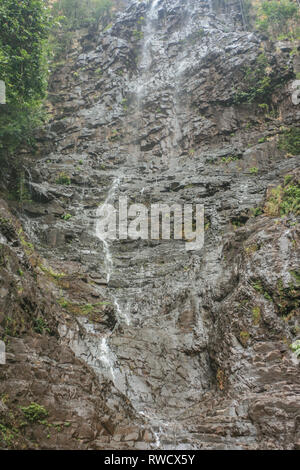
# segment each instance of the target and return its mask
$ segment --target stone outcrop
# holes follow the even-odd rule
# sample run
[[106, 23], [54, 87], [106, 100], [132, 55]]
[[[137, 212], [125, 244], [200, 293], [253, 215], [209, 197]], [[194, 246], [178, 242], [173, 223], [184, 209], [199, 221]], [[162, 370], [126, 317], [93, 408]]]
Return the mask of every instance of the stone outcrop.
[[[275, 45], [244, 29], [237, 1], [226, 11], [203, 0], [156, 0], [152, 2], [132, 2], [107, 30], [93, 35], [80, 32], [64, 65], [55, 69], [49, 89], [50, 124], [38, 135], [38, 155], [25, 157], [29, 171], [26, 183], [31, 200], [15, 210], [27, 235], [18, 232], [20, 226], [5, 204], [1, 204], [1, 267], [0, 308], [1, 330], [7, 339], [7, 366], [0, 366], [3, 421], [10, 439], [2, 441], [4, 447], [140, 449], [156, 448], [247, 449], [292, 449], [300, 447], [299, 407], [300, 403], [299, 363], [288, 346], [299, 337], [299, 228], [294, 213], [282, 217], [263, 210], [272, 188], [285, 185], [286, 178], [299, 185], [298, 158], [278, 145], [286, 129], [298, 127], [299, 109], [291, 102], [291, 85], [299, 66], [286, 45]], [[183, 241], [117, 240], [105, 247], [96, 234], [97, 207], [106, 200], [115, 204], [120, 196], [127, 196], [130, 203], [205, 204], [205, 245], [201, 251], [187, 252]], [[245, 71], [259, 69], [262, 55], [270, 85], [265, 103], [238, 98], [249, 93]], [[41, 403], [49, 412], [48, 425], [39, 422], [21, 427], [21, 407], [32, 402]]]

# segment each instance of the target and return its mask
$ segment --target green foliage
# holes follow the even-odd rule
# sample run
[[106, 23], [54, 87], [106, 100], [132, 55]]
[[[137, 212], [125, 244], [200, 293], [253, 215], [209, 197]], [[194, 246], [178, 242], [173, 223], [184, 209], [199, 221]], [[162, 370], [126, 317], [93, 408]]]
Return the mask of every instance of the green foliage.
[[49, 12], [45, 9], [44, 2], [40, 0], [23, 0], [21, 3], [14, 0], [2, 0], [0, 6], [0, 63], [1, 67], [0, 78], [5, 81], [7, 90], [7, 102], [10, 104], [29, 104], [33, 101], [38, 100], [45, 94], [47, 83], [45, 79], [45, 64], [44, 45], [50, 29]]
[[[52, 7], [52, 13], [54, 24], [50, 37], [50, 46], [52, 58], [52, 65], [59, 65], [69, 52], [71, 48], [74, 37], [74, 30], [85, 27], [89, 28], [101, 24], [103, 32], [111, 27], [111, 21], [114, 15], [114, 12], [119, 5], [116, 0], [57, 0]], [[100, 68], [96, 73], [101, 76]]]
[[62, 30], [62, 25], [55, 27], [52, 32], [50, 38], [52, 58], [52, 62], [54, 65], [58, 65], [58, 61], [67, 55], [71, 47], [74, 35], [72, 31], [65, 30], [67, 31]]
[[247, 27], [262, 32], [274, 40], [290, 40], [299, 39], [300, 32], [299, 23], [299, 17], [297, 0], [242, 0], [245, 20]]
[[253, 307], [252, 311], [253, 317], [253, 321], [254, 325], [258, 325], [260, 323], [261, 315], [260, 307], [256, 306], [257, 307]]
[[62, 218], [63, 220], [67, 221], [72, 218], [72, 215], [68, 213], [67, 213], [63, 215]]
[[45, 319], [41, 317], [34, 319], [34, 324], [33, 328], [35, 332], [39, 334], [43, 334], [44, 332], [49, 333], [50, 333], [50, 329], [48, 327], [47, 323]]
[[103, 307], [104, 307], [111, 304], [110, 302], [104, 301], [93, 304], [88, 303], [84, 304], [74, 303], [62, 297], [62, 298], [58, 299], [58, 302], [61, 307], [67, 310], [74, 315], [83, 316], [89, 316], [93, 314], [97, 315], [97, 313], [101, 313]]
[[264, 296], [266, 300], [272, 301], [272, 298], [268, 292], [264, 292]]
[[291, 180], [292, 182], [293, 176], [291, 175], [286, 175], [284, 178], [284, 183], [285, 187]]
[[113, 14], [114, 0], [59, 0], [53, 6], [52, 11], [46, 7], [44, 0], [1, 0], [0, 5], [0, 79], [6, 83], [6, 104], [0, 106], [0, 155], [6, 156], [14, 152], [21, 144], [34, 145], [34, 132], [46, 119], [46, 111], [41, 107], [46, 94], [49, 64], [48, 60], [50, 55], [55, 62], [67, 53], [70, 48], [73, 38], [72, 29], [97, 23], [101, 19], [110, 20]]
[[268, 33], [272, 36], [277, 38], [279, 34], [289, 33], [293, 27], [294, 22], [296, 23], [299, 18], [298, 7], [297, 2], [290, 0], [268, 0], [262, 2], [258, 10], [257, 15], [256, 24], [259, 30]]
[[264, 290], [260, 280], [256, 281], [255, 280], [252, 284], [252, 287], [258, 292], [263, 293]]
[[32, 402], [29, 406], [25, 407], [20, 407], [23, 412], [27, 420], [32, 423], [37, 422], [44, 419], [48, 416], [48, 412], [43, 406], [38, 404], [34, 402]]
[[293, 156], [296, 155], [300, 155], [300, 129], [298, 128], [291, 128], [283, 132], [285, 133], [281, 136], [280, 137], [278, 146], [280, 150], [283, 150]]
[[58, 0], [53, 7], [53, 15], [61, 18], [61, 22], [65, 29], [73, 30], [82, 27], [90, 26], [92, 24], [96, 24], [99, 20], [105, 16], [109, 19], [111, 19], [112, 15], [113, 0]]
[[256, 101], [260, 102], [261, 101], [265, 104], [266, 100], [270, 95], [274, 88], [274, 85], [269, 74], [269, 64], [267, 58], [263, 52], [257, 58], [256, 63], [252, 66], [244, 69], [244, 75], [242, 79], [243, 89], [239, 89], [235, 94], [234, 98], [234, 102], [238, 104], [244, 102], [252, 103], [252, 102]]
[[34, 136], [34, 132], [46, 119], [45, 111], [42, 107], [42, 102], [37, 100], [30, 103], [24, 103], [23, 105], [7, 104], [0, 108], [0, 153], [5, 151], [12, 152], [22, 143], [34, 146], [35, 142]]
[[42, 264], [39, 265], [39, 266], [42, 271], [47, 275], [55, 280], [59, 280], [63, 278], [65, 275], [65, 273], [63, 273], [55, 272], [51, 267], [47, 267]]
[[300, 285], [300, 272], [298, 271], [292, 271], [294, 270], [290, 271], [290, 273], [293, 277], [296, 283], [297, 287], [299, 287]]
[[145, 22], [145, 18], [142, 16], [141, 16], [138, 21], [137, 23], [140, 25], [140, 24], [144, 24]]
[[252, 287], [258, 292], [263, 295], [266, 300], [272, 301], [272, 297], [270, 295], [264, 288], [261, 281], [259, 280], [252, 282]]
[[143, 39], [144, 35], [145, 34], [141, 31], [134, 29], [133, 31], [133, 35], [135, 39], [139, 41], [139, 40]]
[[222, 157], [221, 160], [221, 162], [228, 164], [234, 161], [235, 161], [239, 160], [238, 156], [231, 155], [227, 157]]
[[251, 214], [253, 217], [257, 217], [261, 215], [262, 215], [263, 211], [262, 208], [258, 207], [256, 208], [252, 208], [251, 210]]
[[295, 353], [296, 356], [300, 358], [300, 340], [298, 340], [296, 341], [290, 345], [291, 350]]
[[120, 137], [118, 132], [117, 129], [113, 129], [111, 132], [110, 137], [109, 135], [109, 140], [112, 141], [117, 141], [119, 138]]
[[70, 177], [63, 172], [61, 172], [56, 180], [57, 185], [58, 184], [65, 185], [69, 185], [71, 184], [71, 180]]
[[248, 342], [250, 338], [250, 334], [246, 331], [241, 331], [240, 334], [240, 340], [244, 347], [246, 347]]
[[2, 441], [4, 442], [6, 446], [11, 447], [13, 444], [14, 439], [17, 437], [18, 431], [15, 427], [11, 429], [1, 423], [0, 424], [0, 441]]
[[59, 299], [58, 300], [59, 305], [63, 308], [68, 308], [69, 304], [69, 301], [68, 301], [62, 297], [63, 298]]
[[290, 213], [294, 213], [299, 216], [300, 212], [300, 185], [298, 184], [296, 185], [289, 185], [283, 189], [283, 199], [282, 203], [280, 207], [280, 212], [282, 215], [286, 215]]
[[[296, 215], [300, 215], [300, 185], [299, 181], [292, 181], [292, 183], [285, 183], [285, 185], [279, 185], [275, 188], [273, 188], [264, 208], [264, 213], [270, 216], [284, 216], [292, 213]], [[288, 178], [286, 181], [290, 181]]]
[[259, 108], [263, 110], [263, 111], [267, 113], [269, 110], [269, 105], [265, 103], [261, 103], [260, 105], [259, 103]]
[[6, 83], [6, 104], [0, 107], [0, 149], [13, 150], [23, 141], [30, 141], [33, 129], [37, 126], [43, 117], [39, 110], [47, 88], [47, 44], [46, 44], [51, 25], [49, 12], [42, 0], [25, 0], [17, 2], [13, 0], [1, 0], [0, 7], [0, 79]]

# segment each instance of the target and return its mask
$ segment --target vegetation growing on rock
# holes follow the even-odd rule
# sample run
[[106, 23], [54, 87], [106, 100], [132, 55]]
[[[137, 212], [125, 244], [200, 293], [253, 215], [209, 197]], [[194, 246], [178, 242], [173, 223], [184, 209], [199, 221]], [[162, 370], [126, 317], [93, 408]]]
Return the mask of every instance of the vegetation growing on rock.
[[290, 0], [270, 0], [266, 1], [262, 1], [259, 5], [257, 16], [256, 24], [259, 30], [266, 32], [274, 38], [286, 36], [292, 38], [296, 38], [300, 36], [300, 30], [298, 22], [299, 18], [299, 14], [297, 2]]
[[266, 34], [274, 40], [281, 38], [282, 39], [286, 38], [295, 39], [299, 38], [300, 34], [298, 5], [296, 0], [243, 0], [242, 3], [246, 21], [248, 26], [250, 26]]
[[31, 403], [31, 404], [27, 406], [21, 407], [22, 412], [23, 412], [25, 417], [28, 421], [32, 423], [40, 421], [48, 417], [48, 412], [45, 408], [45, 407], [41, 405], [34, 402]]
[[279, 139], [279, 143], [278, 145], [279, 149], [283, 150], [289, 154], [290, 156], [299, 155], [300, 155], [300, 128], [289, 128], [291, 129], [286, 129]]
[[[6, 105], [0, 105], [0, 157], [16, 150], [20, 144], [34, 145], [34, 131], [48, 119], [43, 103], [47, 91], [49, 70], [49, 59], [57, 58], [66, 53], [72, 41], [74, 29], [98, 23], [100, 19], [111, 20], [119, 0], [60, 0], [54, 3], [51, 9], [46, 7], [44, 0], [24, 0], [20, 3], [13, 0], [2, 0], [0, 6], [0, 80], [4, 80], [6, 87]], [[59, 31], [63, 32], [57, 39]]]
[[300, 215], [300, 182], [296, 178], [296, 180], [291, 177], [291, 181], [288, 177], [285, 181], [283, 185], [279, 185], [275, 188], [271, 189], [271, 191], [265, 206], [264, 209], [265, 214], [272, 216], [282, 216], [290, 214]]

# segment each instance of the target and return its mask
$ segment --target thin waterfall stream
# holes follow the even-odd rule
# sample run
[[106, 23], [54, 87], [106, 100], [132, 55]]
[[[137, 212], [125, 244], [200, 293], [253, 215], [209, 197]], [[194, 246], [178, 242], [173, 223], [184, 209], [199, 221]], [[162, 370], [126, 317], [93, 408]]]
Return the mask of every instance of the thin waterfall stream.
[[[114, 265], [113, 256], [110, 248], [110, 244], [106, 237], [100, 229], [100, 219], [105, 213], [109, 217], [113, 214], [107, 212], [109, 206], [108, 205], [113, 203], [116, 193], [121, 181], [121, 177], [116, 177], [113, 181], [104, 203], [97, 209], [97, 219], [95, 232], [97, 237], [102, 242], [103, 246], [105, 270], [106, 270], [106, 280], [108, 287], [114, 271]], [[115, 366], [115, 359], [109, 345], [109, 338], [113, 333], [114, 329], [124, 322], [128, 327], [130, 324], [130, 320], [126, 312], [124, 313], [121, 308], [119, 301], [114, 293], [110, 295], [113, 299], [113, 303], [116, 309], [117, 322], [113, 330], [101, 339], [100, 352], [100, 360], [103, 364], [105, 368], [109, 369], [113, 383], [115, 383], [116, 377], [114, 368]]]
[[[100, 228], [100, 219], [105, 213], [107, 217], [112, 217], [113, 214], [107, 213], [109, 209], [109, 205], [113, 203], [116, 192], [121, 182], [121, 178], [117, 176], [114, 180], [109, 191], [106, 199], [104, 203], [98, 208], [97, 212], [96, 235], [103, 244], [104, 258], [105, 267], [106, 271], [106, 279], [108, 287], [112, 276], [114, 271], [114, 265], [113, 256], [110, 248], [110, 244], [106, 237]], [[115, 294], [112, 294], [113, 301], [116, 308], [117, 314], [117, 324], [125, 322], [128, 327], [130, 324], [130, 319], [127, 312], [123, 312], [118, 299]]]
[[[152, 25], [158, 16], [157, 7], [161, 0], [154, 0], [147, 15], [144, 37], [144, 42], [140, 67], [142, 71], [138, 83], [138, 87], [136, 92], [137, 96], [139, 118], [142, 111], [142, 96], [147, 73], [151, 65], [151, 46], [154, 38], [155, 32]], [[97, 219], [95, 232], [98, 239], [102, 242], [104, 255], [104, 259], [106, 274], [106, 279], [108, 287], [114, 270], [114, 262], [109, 242], [100, 229], [99, 220], [107, 209], [108, 205], [113, 203], [117, 191], [121, 182], [121, 177], [116, 177], [113, 181], [108, 193], [105, 202], [97, 209]], [[109, 368], [113, 380], [115, 383], [114, 362], [114, 358], [109, 346], [109, 338], [114, 331], [102, 338], [100, 348], [101, 352], [100, 359], [106, 368]], [[117, 322], [116, 326], [125, 322], [128, 327], [130, 324], [130, 319], [128, 313], [123, 311], [117, 297], [113, 292], [112, 296], [113, 302], [116, 309], [117, 317]]]
[[[156, 89], [155, 80], [152, 84], [150, 71], [153, 60], [153, 47], [158, 48], [161, 54], [165, 54], [164, 47], [161, 40], [156, 38], [157, 31], [158, 9], [161, 0], [154, 0], [145, 19], [144, 32], [144, 42], [141, 55], [140, 72], [137, 82], [136, 92], [138, 107], [138, 123], [142, 123], [143, 115], [144, 98], [147, 94], [147, 87]], [[154, 447], [158, 449], [177, 446], [177, 434], [184, 436], [188, 434], [174, 421], [166, 420], [150, 409], [142, 408], [140, 404], [128, 397], [137, 413], [145, 419], [152, 432], [155, 439]], [[118, 325], [130, 326], [130, 317], [122, 308], [116, 294], [112, 292], [111, 296], [117, 313], [117, 323], [113, 331], [101, 339], [100, 352], [100, 360], [105, 368], [109, 370], [112, 381], [119, 390], [126, 394], [124, 383], [130, 380], [131, 376], [129, 372], [124, 376], [116, 365], [117, 360], [110, 347], [109, 341]], [[166, 146], [165, 154], [171, 155], [175, 159], [178, 155], [178, 142], [181, 136], [178, 114], [179, 107], [178, 100], [178, 86], [176, 82], [170, 99], [174, 102], [173, 109], [173, 116], [170, 123], [170, 134]], [[107, 283], [109, 288], [110, 281], [114, 273], [114, 263], [112, 251], [112, 243], [103, 234], [100, 228], [99, 222], [97, 222], [95, 231], [98, 239], [102, 242]], [[113, 180], [105, 201], [97, 210], [97, 221], [105, 215], [108, 219], [110, 215], [107, 210], [108, 205], [113, 204], [120, 186], [124, 178], [119, 176]], [[137, 274], [141, 295], [145, 271], [143, 265]], [[160, 85], [164, 86], [164, 77], [160, 77]], [[171, 168], [172, 158], [165, 163]], [[167, 444], [162, 444], [165, 439]], [[141, 193], [146, 189], [143, 187]]]
[[[145, 318], [141, 322], [133, 316], [144, 306], [145, 284], [153, 281], [153, 270], [147, 263], [135, 266], [129, 270], [131, 285], [127, 291], [114, 287], [118, 284], [114, 282], [122, 272], [116, 258], [118, 254], [117, 242], [104, 235], [98, 221], [112, 214], [106, 213], [108, 207], [114, 205], [121, 190], [126, 193], [129, 183], [139, 179], [141, 184], [138, 193], [147, 199], [149, 191], [149, 180], [158, 188], [161, 178], [151, 171], [144, 176], [130, 166], [130, 175], [126, 175], [126, 167], [109, 175], [110, 180], [105, 197], [101, 196], [103, 202], [96, 211], [96, 225], [93, 221], [93, 234], [101, 243], [103, 258], [101, 269], [101, 278], [109, 299], [113, 305], [116, 322], [112, 329], [104, 330], [90, 322], [87, 317], [76, 318], [79, 329], [75, 333], [60, 325], [61, 336], [67, 338], [76, 355], [81, 358], [96, 371], [99, 376], [111, 381], [116, 389], [127, 398], [138, 415], [144, 419], [145, 425], [153, 433], [153, 448], [162, 449], [169, 447], [179, 448], [182, 441], [188, 442], [189, 434], [164, 407], [168, 408], [168, 401], [173, 397], [167, 378], [163, 386], [166, 388], [162, 406], [157, 404], [155, 395], [147, 384], [147, 378], [133, 368], [126, 356], [126, 343], [124, 352], [121, 348], [124, 335], [130, 344], [132, 337], [137, 343], [140, 341], [155, 346], [150, 353], [150, 359], [154, 364], [149, 365], [155, 372], [156, 364], [159, 360], [159, 355], [164, 349], [164, 336], [155, 343], [155, 329], [151, 329], [156, 321], [160, 331], [160, 319]], [[161, 6], [161, 0], [154, 0], [145, 15], [143, 27], [144, 34], [141, 49], [141, 58], [136, 77], [131, 79], [129, 87], [135, 94], [137, 103], [136, 128], [140, 134], [147, 111], [147, 101], [152, 94], [164, 95], [168, 87], [167, 100], [170, 105], [170, 113], [163, 124], [169, 129], [161, 145], [163, 157], [162, 162], [168, 170], [172, 169], [171, 159], [175, 163], [180, 153], [179, 143], [181, 138], [180, 107], [180, 78], [181, 70], [174, 67], [167, 70], [157, 70], [158, 62], [168, 60], [164, 40], [159, 29], [159, 10]], [[85, 209], [85, 198], [89, 197], [88, 179], [81, 175], [83, 185], [80, 197], [76, 199], [76, 206], [82, 214]], [[47, 182], [37, 189], [42, 193], [47, 191]], [[140, 148], [138, 154], [141, 161], [147, 160]], [[85, 250], [84, 255], [96, 255], [96, 251]], [[143, 259], [143, 251], [138, 249], [137, 258]], [[145, 338], [140, 337], [145, 322]], [[132, 294], [132, 285], [138, 286], [138, 290]], [[173, 73], [172, 86], [167, 86]], [[34, 184], [29, 174], [30, 186]], [[174, 349], [177, 340], [174, 333]], [[132, 303], [135, 310], [130, 311]], [[68, 195], [68, 188], [64, 189]], [[157, 308], [154, 301], [153, 308]]]

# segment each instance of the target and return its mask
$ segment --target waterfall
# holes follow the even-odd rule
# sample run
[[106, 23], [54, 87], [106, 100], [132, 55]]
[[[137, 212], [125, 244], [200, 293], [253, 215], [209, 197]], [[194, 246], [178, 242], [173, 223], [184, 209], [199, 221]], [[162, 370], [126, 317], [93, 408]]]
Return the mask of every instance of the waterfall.
[[166, 85], [170, 80], [170, 73], [173, 77], [174, 88], [168, 92], [172, 111], [165, 124], [169, 129], [169, 134], [165, 139], [161, 141], [162, 163], [171, 169], [177, 165], [180, 154], [180, 147], [179, 143], [182, 137], [181, 127], [179, 122], [180, 108], [178, 97], [180, 92], [177, 71], [170, 70], [164, 73], [158, 65], [160, 60], [167, 60], [167, 52], [165, 48], [164, 40], [161, 36], [159, 27], [158, 27], [160, 0], [154, 0], [151, 5], [147, 13], [143, 30], [144, 37], [139, 66], [139, 75], [135, 89], [137, 100], [137, 139], [138, 143], [142, 134], [143, 124], [143, 112], [146, 101], [152, 93], [166, 93]]
[[116, 383], [115, 382], [114, 359], [112, 355], [112, 353], [108, 345], [106, 336], [101, 341], [100, 349], [101, 353], [100, 356], [100, 360], [104, 366], [105, 367], [109, 370], [111, 377], [114, 383]]
[[149, 76], [154, 54], [156, 58], [159, 56], [166, 56], [166, 52], [162, 41], [159, 37], [159, 30], [157, 27], [157, 22], [159, 18], [158, 13], [158, 7], [161, 0], [154, 0], [148, 12], [145, 20], [146, 22], [144, 28], [144, 39], [143, 46], [141, 54], [140, 66], [141, 74], [140, 78], [141, 82], [141, 87], [142, 89], [149, 84]]
[[112, 276], [113, 271], [113, 260], [112, 255], [110, 249], [109, 243], [106, 238], [102, 233], [100, 229], [99, 220], [105, 213], [106, 208], [108, 204], [112, 203], [117, 189], [118, 189], [120, 182], [120, 178], [118, 177], [114, 179], [114, 180], [106, 198], [105, 202], [98, 208], [97, 212], [96, 235], [101, 241], [103, 245], [104, 253], [104, 259], [106, 271], [106, 279], [108, 284]]
[[[100, 225], [99, 220], [105, 213], [108, 204], [113, 203], [116, 192], [122, 179], [118, 177], [114, 179], [105, 201], [98, 209], [97, 212], [96, 235], [98, 239], [102, 242], [103, 246], [104, 256], [104, 260], [106, 272], [106, 279], [108, 286], [111, 279], [114, 269], [114, 264], [109, 242], [103, 234], [100, 229]], [[122, 311], [119, 301], [115, 294], [112, 294], [113, 301], [116, 308], [117, 316], [118, 323], [125, 321], [126, 325], [130, 325], [130, 319], [127, 313]]]
[[[104, 255], [104, 261], [106, 273], [106, 279], [108, 286], [114, 271], [114, 264], [109, 242], [100, 229], [100, 223], [99, 219], [104, 215], [108, 204], [112, 204], [121, 181], [121, 177], [116, 177], [113, 181], [104, 203], [97, 209], [96, 236], [102, 242]], [[108, 343], [108, 338], [112, 335], [113, 331], [101, 339], [100, 350], [100, 360], [105, 368], [109, 371], [114, 384], [116, 379], [114, 365], [115, 363], [113, 355]], [[119, 301], [115, 294], [113, 292], [112, 297], [116, 312], [117, 322], [116, 326], [124, 322], [128, 327], [130, 324], [130, 319], [126, 312], [122, 311]]]
[[139, 140], [143, 126], [143, 111], [144, 99], [147, 95], [147, 88], [155, 85], [155, 83], [151, 83], [151, 76], [150, 71], [152, 63], [152, 53], [153, 47], [155, 44], [161, 53], [160, 41], [155, 41], [156, 29], [153, 23], [158, 19], [158, 14], [157, 7], [161, 0], [154, 0], [152, 3], [145, 19], [145, 25], [143, 31], [143, 43], [139, 67], [139, 75], [136, 84], [134, 85], [137, 102], [137, 141]]

